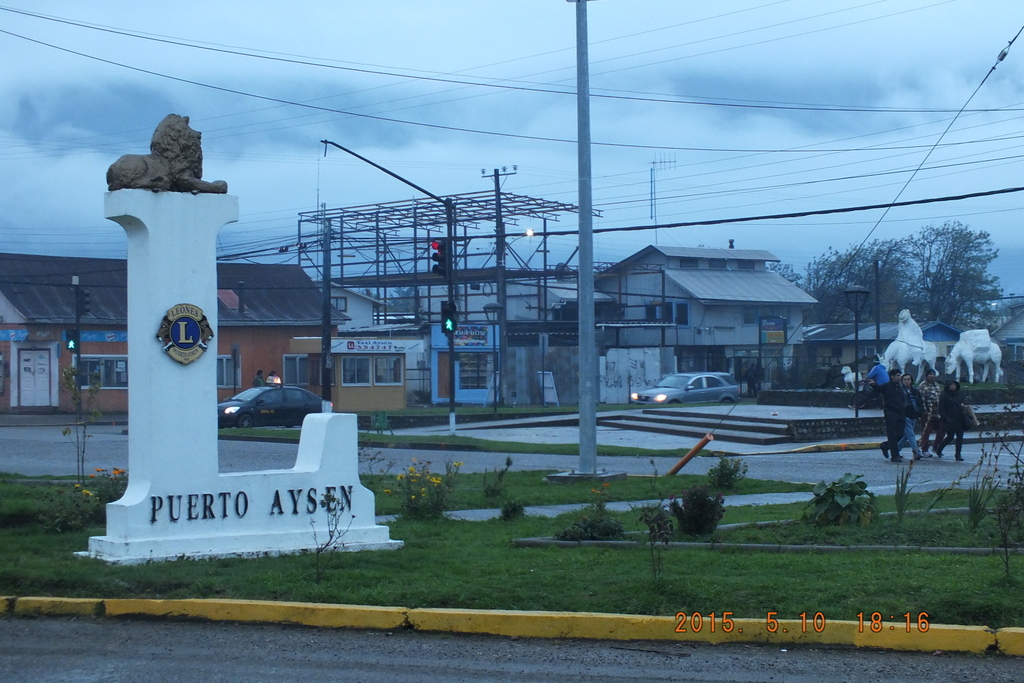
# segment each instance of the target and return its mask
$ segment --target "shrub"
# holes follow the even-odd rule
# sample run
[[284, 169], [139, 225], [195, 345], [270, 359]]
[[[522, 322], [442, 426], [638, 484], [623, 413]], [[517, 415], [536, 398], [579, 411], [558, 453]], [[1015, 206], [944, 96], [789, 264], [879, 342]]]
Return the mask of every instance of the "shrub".
[[123, 494], [127, 485], [127, 472], [118, 468], [108, 471], [102, 468], [96, 468], [96, 474], [88, 475], [88, 485], [75, 484], [72, 488], [58, 487], [46, 493], [44, 508], [37, 519], [46, 532], [57, 533], [82, 531], [89, 526], [106, 523], [106, 504], [119, 499]]
[[730, 491], [735, 489], [739, 482], [745, 478], [748, 468], [747, 464], [738, 458], [727, 458], [720, 455], [718, 464], [709, 469], [707, 476], [709, 486], [715, 490], [725, 490]]
[[723, 496], [719, 493], [712, 494], [708, 486], [703, 484], [684, 491], [677, 497], [670, 498], [668, 506], [670, 513], [675, 517], [680, 531], [684, 534], [694, 536], [707, 535], [713, 533], [725, 512]]
[[71, 488], [59, 487], [47, 492], [44, 510], [39, 516], [39, 522], [46, 533], [78, 532], [88, 527], [102, 522], [105, 518], [104, 507], [91, 490], [76, 484]]
[[414, 457], [406, 472], [396, 476], [395, 490], [385, 489], [386, 494], [400, 496], [402, 514], [411, 518], [424, 519], [441, 517], [449, 508], [452, 494], [456, 487], [456, 482], [461, 462], [446, 462], [444, 475], [435, 474], [430, 470], [431, 462], [427, 461], [420, 463]]
[[611, 516], [606, 507], [606, 490], [609, 484], [605, 483], [601, 489], [591, 489], [596, 496], [596, 500], [582, 509], [576, 520], [567, 528], [553, 535], [556, 540], [578, 541], [591, 540], [611, 540], [623, 538], [624, 526], [621, 521]]
[[502, 505], [500, 512], [500, 519], [503, 521], [513, 521], [521, 518], [525, 516], [525, 507], [520, 501], [514, 500], [506, 500]]
[[658, 543], [666, 545], [671, 541], [674, 534], [674, 524], [671, 516], [661, 503], [645, 505], [640, 508], [639, 522], [648, 528], [647, 546], [649, 546], [652, 575], [656, 582], [661, 578], [663, 570], [663, 560], [661, 548], [656, 547]]
[[874, 494], [867, 490], [866, 482], [858, 481], [862, 476], [846, 473], [838, 480], [828, 484], [824, 481], [819, 482], [813, 489], [814, 498], [808, 502], [802, 518], [812, 520], [817, 526], [866, 525], [872, 522], [876, 512]]
[[506, 457], [505, 466], [502, 470], [493, 470], [494, 477], [493, 481], [489, 478], [490, 472], [483, 472], [483, 493], [486, 498], [497, 498], [503, 496], [505, 488], [503, 481], [504, 477], [513, 463], [512, 457]]

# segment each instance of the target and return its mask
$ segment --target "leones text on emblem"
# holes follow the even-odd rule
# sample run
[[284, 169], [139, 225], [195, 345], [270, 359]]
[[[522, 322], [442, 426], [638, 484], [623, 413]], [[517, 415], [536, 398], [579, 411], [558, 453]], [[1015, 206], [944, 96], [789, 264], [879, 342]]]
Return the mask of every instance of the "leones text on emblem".
[[200, 307], [182, 302], [169, 309], [161, 322], [156, 338], [164, 345], [163, 349], [174, 360], [182, 364], [188, 364], [198, 359], [208, 347], [208, 342], [214, 335], [208, 320]]

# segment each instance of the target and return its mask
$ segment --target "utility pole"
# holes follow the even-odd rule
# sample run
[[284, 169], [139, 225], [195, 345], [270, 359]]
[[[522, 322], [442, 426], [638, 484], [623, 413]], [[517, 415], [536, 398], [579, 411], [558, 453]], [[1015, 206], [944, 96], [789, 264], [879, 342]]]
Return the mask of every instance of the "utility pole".
[[[79, 276], [75, 275], [71, 279], [72, 283], [75, 307], [74, 350], [74, 376], [77, 387], [75, 406], [77, 423], [82, 424], [82, 409], [81, 389], [83, 382], [81, 356], [81, 321], [83, 310]], [[84, 476], [84, 472], [79, 472], [79, 477]]]
[[332, 236], [331, 218], [327, 218], [323, 226], [322, 245], [322, 288], [323, 292], [322, 303], [321, 336], [321, 384], [322, 412], [333, 412], [332, 399], [332, 370], [333, 366], [331, 342], [332, 334], [331, 305], [332, 284], [330, 275], [332, 268], [331, 262]]
[[507, 320], [506, 245], [505, 225], [503, 221], [501, 191], [501, 178], [515, 175], [517, 167], [513, 165], [511, 173], [505, 168], [493, 170], [493, 176], [495, 196], [496, 230], [495, 244], [496, 258], [496, 296], [498, 308], [497, 313], [498, 335], [498, 382], [494, 389], [496, 393], [495, 400], [496, 404], [505, 405], [508, 395], [506, 389], [508, 385], [507, 338]]
[[595, 324], [594, 291], [592, 180], [589, 81], [589, 59], [587, 13], [587, 0], [576, 0], [577, 72], [577, 129], [579, 217], [578, 297], [579, 391], [579, 427], [580, 473], [596, 475], [597, 442], [596, 429], [597, 378], [598, 374]]

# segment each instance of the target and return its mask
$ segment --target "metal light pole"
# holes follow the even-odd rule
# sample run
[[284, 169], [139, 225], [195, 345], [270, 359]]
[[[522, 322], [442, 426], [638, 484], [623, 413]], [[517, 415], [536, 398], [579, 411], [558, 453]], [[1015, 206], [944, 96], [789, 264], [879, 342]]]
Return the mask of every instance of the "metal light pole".
[[859, 404], [856, 399], [857, 385], [860, 379], [859, 370], [859, 316], [860, 310], [870, 293], [868, 289], [860, 285], [852, 285], [845, 290], [845, 294], [848, 307], [851, 308], [854, 314], [854, 340], [855, 344], [854, 353], [854, 363], [853, 370], [855, 375], [854, 394], [854, 402], [855, 418], [859, 418]]
[[598, 373], [595, 325], [594, 293], [593, 229], [591, 149], [589, 91], [589, 62], [586, 0], [566, 0], [576, 3], [578, 157], [579, 253], [578, 295], [579, 327], [578, 335], [579, 353], [579, 421], [580, 473], [596, 475], [596, 408], [597, 396], [596, 389]]

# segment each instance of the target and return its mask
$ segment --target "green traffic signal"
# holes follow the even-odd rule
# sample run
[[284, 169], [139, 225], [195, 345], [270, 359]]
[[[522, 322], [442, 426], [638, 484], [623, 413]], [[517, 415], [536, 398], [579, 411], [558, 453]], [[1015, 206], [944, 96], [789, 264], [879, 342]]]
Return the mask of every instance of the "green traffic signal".
[[447, 334], [453, 334], [457, 327], [457, 308], [455, 302], [441, 301], [441, 318], [443, 331]]

